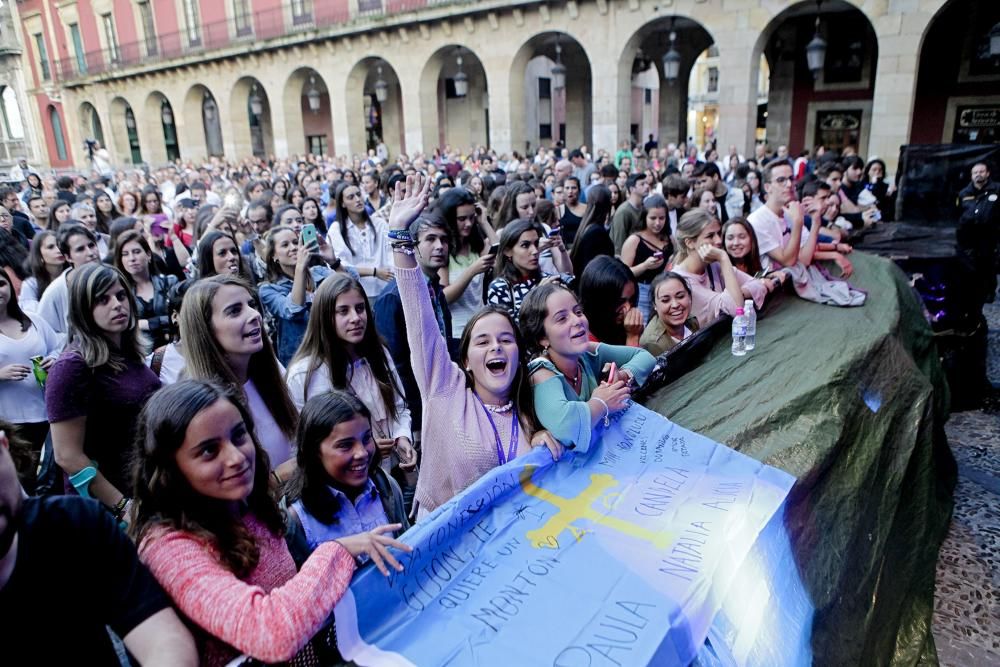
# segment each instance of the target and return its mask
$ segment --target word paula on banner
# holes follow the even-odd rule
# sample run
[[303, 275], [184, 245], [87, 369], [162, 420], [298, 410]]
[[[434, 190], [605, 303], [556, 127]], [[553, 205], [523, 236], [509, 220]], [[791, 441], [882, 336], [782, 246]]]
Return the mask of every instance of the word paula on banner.
[[343, 656], [361, 665], [551, 665], [555, 667], [588, 667], [602, 665], [687, 665], [703, 651], [714, 620], [730, 594], [741, 588], [740, 571], [766, 526], [782, 535], [779, 512], [795, 478], [688, 430], [636, 404], [599, 433], [587, 454], [570, 453], [556, 465], [544, 447], [496, 469], [441, 507], [402, 538], [414, 551], [400, 556], [405, 569], [386, 578], [371, 567], [360, 572], [336, 610], [337, 640]]

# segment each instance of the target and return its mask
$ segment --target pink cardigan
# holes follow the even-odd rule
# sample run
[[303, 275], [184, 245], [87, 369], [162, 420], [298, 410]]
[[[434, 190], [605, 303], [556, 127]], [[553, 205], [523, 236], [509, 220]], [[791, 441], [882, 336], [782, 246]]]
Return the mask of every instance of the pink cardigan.
[[328, 542], [320, 545], [297, 573], [284, 539], [272, 533], [256, 517], [248, 514], [243, 520], [257, 542], [260, 554], [258, 564], [246, 580], [241, 580], [221, 563], [217, 551], [195, 535], [182, 531], [164, 529], [145, 538], [140, 546], [140, 557], [183, 614], [207, 634], [200, 637], [201, 663], [209, 666], [223, 665], [244, 653], [268, 663], [287, 661], [294, 657], [320, 628], [350, 583], [354, 570], [354, 559], [338, 542]]
[[[396, 267], [395, 273], [404, 313], [414, 375], [423, 403], [422, 428], [422, 463], [415, 494], [421, 517], [441, 505], [498, 465], [495, 436], [484, 410], [472, 390], [466, 386], [466, 377], [462, 369], [450, 359], [446, 342], [438, 327], [425, 280], [419, 268], [403, 269]], [[519, 428], [517, 456], [530, 451], [530, 435], [523, 426]], [[511, 420], [511, 414], [495, 415], [501, 433], [510, 433], [509, 423], [501, 426], [500, 419]]]
[[[705, 273], [699, 275], [688, 272], [681, 268], [674, 267], [674, 271], [684, 277], [688, 282], [692, 292], [692, 301], [691, 316], [696, 317], [701, 328], [706, 327], [723, 313], [735, 317], [736, 309], [743, 307], [743, 301], [736, 305], [725, 289], [720, 270], [716, 263], [707, 265]], [[737, 280], [740, 286], [748, 289], [757, 308], [762, 306], [767, 295], [767, 288], [762, 282], [739, 270], [734, 268]], [[717, 290], [713, 290], [709, 278], [711, 270]]]

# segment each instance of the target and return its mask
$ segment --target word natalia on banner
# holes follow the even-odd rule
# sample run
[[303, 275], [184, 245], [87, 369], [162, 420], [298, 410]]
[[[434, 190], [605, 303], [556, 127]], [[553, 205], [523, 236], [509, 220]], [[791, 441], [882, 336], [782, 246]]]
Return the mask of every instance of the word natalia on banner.
[[[600, 434], [587, 454], [570, 453], [555, 465], [544, 447], [492, 471], [407, 533], [404, 540], [415, 548], [400, 558], [406, 570], [386, 578], [371, 566], [360, 572], [335, 610], [338, 645], [344, 657], [361, 665], [418, 666], [459, 665], [549, 665], [560, 667], [615, 665], [687, 665], [705, 649], [710, 628], [732, 589], [738, 593], [738, 571], [794, 483], [793, 477], [683, 428], [638, 405], [633, 405]], [[732, 646], [719, 652], [731, 657]]]

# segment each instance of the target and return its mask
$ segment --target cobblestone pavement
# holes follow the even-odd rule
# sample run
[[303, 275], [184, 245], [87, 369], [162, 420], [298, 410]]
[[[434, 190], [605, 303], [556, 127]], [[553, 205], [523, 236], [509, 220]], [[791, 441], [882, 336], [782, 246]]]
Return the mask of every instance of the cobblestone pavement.
[[[949, 533], [941, 549], [938, 563], [933, 627], [940, 663], [947, 667], [993, 667], [1000, 664], [1000, 411], [994, 409], [954, 413], [946, 427], [949, 442], [958, 464], [959, 477], [955, 495], [955, 509]], [[1000, 387], [1000, 303], [988, 305], [985, 311], [989, 326], [988, 374], [995, 387]]]

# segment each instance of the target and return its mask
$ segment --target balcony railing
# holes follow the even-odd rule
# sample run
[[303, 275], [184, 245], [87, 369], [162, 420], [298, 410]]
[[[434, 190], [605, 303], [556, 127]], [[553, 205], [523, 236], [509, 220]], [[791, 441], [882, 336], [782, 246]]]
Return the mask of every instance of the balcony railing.
[[28, 157], [28, 148], [25, 139], [0, 139], [0, 163], [7, 163], [14, 164], [20, 158]]
[[[202, 24], [196, 41], [192, 42], [191, 33], [184, 31], [157, 35], [134, 42], [118, 45], [117, 49], [105, 49], [86, 52], [82, 59], [71, 57], [55, 61], [51, 78], [58, 82], [67, 83], [90, 76], [109, 73], [141, 65], [153, 64], [249, 42], [257, 42], [348, 23], [351, 19], [386, 16], [444, 4], [441, 0], [358, 0], [356, 14], [352, 15], [349, 0], [327, 0], [322, 2], [307, 3], [308, 14], [295, 13], [292, 3], [253, 14], [249, 17], [231, 18], [224, 21]], [[294, 3], [300, 9], [303, 3]]]

